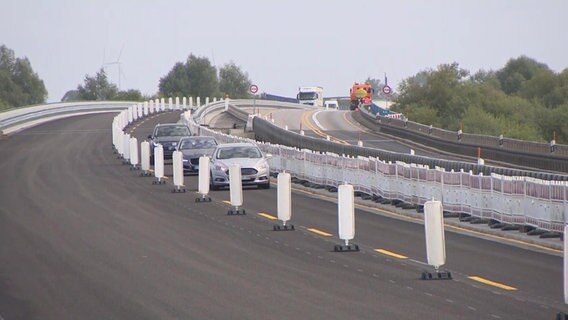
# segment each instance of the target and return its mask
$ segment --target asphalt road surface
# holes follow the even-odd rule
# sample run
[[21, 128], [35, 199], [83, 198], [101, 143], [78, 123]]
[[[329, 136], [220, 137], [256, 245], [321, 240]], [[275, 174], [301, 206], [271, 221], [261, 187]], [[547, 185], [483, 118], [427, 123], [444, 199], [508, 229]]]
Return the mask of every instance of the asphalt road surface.
[[[361, 252], [333, 253], [333, 246], [340, 243], [337, 234], [337, 205], [317, 194], [304, 191], [293, 192], [292, 222], [296, 231], [272, 232], [276, 212], [276, 187], [266, 190], [244, 190], [244, 208], [248, 214], [241, 216], [227, 216], [229, 195], [227, 191], [212, 192], [212, 203], [196, 203], [197, 176], [185, 177], [186, 193], [172, 193], [173, 184], [153, 185], [153, 177], [143, 177], [116, 158], [111, 147], [111, 122], [114, 114], [97, 114], [54, 121], [16, 134], [0, 143], [0, 319], [378, 319], [553, 319], [557, 312], [567, 310], [562, 301], [562, 261], [559, 255], [536, 248], [514, 246], [504, 242], [487, 240], [466, 233], [446, 232], [448, 269], [454, 275], [454, 280], [426, 281], [418, 279], [426, 266], [423, 226], [416, 222], [386, 216], [374, 209], [356, 211], [356, 236], [354, 242], [360, 246]], [[130, 129], [141, 141], [157, 122], [178, 121], [179, 113], [168, 113], [147, 119]]]
[[409, 154], [412, 148], [416, 155], [437, 158], [443, 157], [445, 159], [475, 162], [474, 154], [470, 157], [457, 156], [426, 147], [415, 144], [411, 145], [400, 140], [387, 135], [376, 132], [372, 132], [353, 119], [351, 115], [353, 111], [310, 109], [306, 110], [280, 110], [272, 112], [276, 124], [282, 127], [287, 126], [291, 130], [298, 132], [302, 129], [307, 136], [325, 139], [329, 136], [331, 140], [339, 143], [356, 145], [360, 141], [364, 142], [364, 146], [393, 152]]

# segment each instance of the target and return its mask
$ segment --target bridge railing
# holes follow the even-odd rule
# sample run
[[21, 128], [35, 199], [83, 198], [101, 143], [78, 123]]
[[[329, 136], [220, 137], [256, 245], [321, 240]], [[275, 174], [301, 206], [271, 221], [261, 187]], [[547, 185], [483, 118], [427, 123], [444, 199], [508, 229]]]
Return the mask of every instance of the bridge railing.
[[[278, 172], [285, 170], [300, 179], [327, 186], [336, 186], [345, 182], [353, 184], [356, 190], [388, 199], [400, 201], [415, 205], [420, 205], [433, 198], [442, 201], [447, 212], [465, 213], [475, 217], [494, 219], [504, 223], [528, 225], [551, 231], [562, 231], [568, 215], [568, 181], [549, 181], [527, 176], [511, 176], [494, 173], [488, 174], [464, 170], [446, 170], [438, 166], [405, 163], [372, 156], [357, 156], [353, 157], [327, 152], [321, 152], [267, 143], [258, 143], [262, 150], [273, 155], [270, 161], [271, 171]], [[162, 98], [160, 101], [151, 101], [125, 106], [116, 105], [112, 108], [122, 108], [112, 123], [114, 145], [125, 153], [128, 145], [124, 143], [124, 128], [135, 121], [157, 112], [183, 110], [183, 104], [166, 103]], [[190, 115], [192, 111], [186, 111], [182, 116], [182, 120], [189, 124], [195, 132], [216, 137], [221, 142], [252, 141], [243, 138], [219, 133], [200, 125]], [[268, 121], [255, 116], [253, 125], [258, 128], [263, 123], [272, 125]], [[31, 114], [57, 108], [43, 107], [29, 109]], [[14, 120], [14, 115], [7, 117], [4, 113], [1, 121]], [[86, 111], [98, 108], [91, 105], [79, 111]], [[222, 102], [216, 102], [205, 106], [218, 106]], [[24, 112], [18, 117], [25, 117]]]
[[551, 171], [568, 172], [568, 145], [558, 144], [552, 142], [546, 143], [519, 140], [509, 138], [475, 134], [462, 133], [436, 128], [405, 120], [372, 115], [364, 110], [354, 114], [354, 119], [369, 129], [389, 134], [418, 143], [430, 146], [454, 153], [471, 156], [475, 156], [480, 147], [485, 158], [527, 167], [532, 167]]
[[[348, 156], [297, 148], [272, 143], [258, 143], [262, 150], [273, 155], [270, 161], [271, 171], [276, 172], [287, 171], [298, 179], [325, 186], [336, 187], [345, 182], [352, 184], [355, 190], [387, 199], [419, 206], [432, 199], [442, 200], [445, 211], [458, 214], [467, 214], [473, 217], [491, 219], [508, 224], [531, 226], [545, 230], [562, 232], [568, 215], [568, 181], [549, 181], [526, 176], [511, 176], [494, 173], [486, 174], [463, 170], [446, 170], [440, 167], [383, 160], [376, 157]], [[189, 121], [188, 123], [195, 132], [199, 131], [201, 135], [213, 136], [221, 143], [229, 142], [250, 141], [244, 138], [223, 134]], [[268, 121], [255, 117], [254, 122], [258, 130], [259, 124]], [[271, 127], [275, 135], [282, 136], [287, 134]]]

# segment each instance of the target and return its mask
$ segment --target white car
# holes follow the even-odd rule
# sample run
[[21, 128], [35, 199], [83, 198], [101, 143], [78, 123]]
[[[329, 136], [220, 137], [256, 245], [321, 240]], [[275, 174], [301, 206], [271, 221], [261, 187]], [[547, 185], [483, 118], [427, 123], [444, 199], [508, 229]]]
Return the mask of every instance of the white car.
[[210, 190], [216, 190], [222, 187], [229, 186], [229, 166], [233, 164], [239, 164], [241, 168], [241, 176], [243, 186], [250, 185], [254, 185], [266, 189], [270, 188], [269, 166], [266, 158], [256, 144], [248, 143], [228, 143], [218, 145], [213, 152], [211, 159], [211, 173]]

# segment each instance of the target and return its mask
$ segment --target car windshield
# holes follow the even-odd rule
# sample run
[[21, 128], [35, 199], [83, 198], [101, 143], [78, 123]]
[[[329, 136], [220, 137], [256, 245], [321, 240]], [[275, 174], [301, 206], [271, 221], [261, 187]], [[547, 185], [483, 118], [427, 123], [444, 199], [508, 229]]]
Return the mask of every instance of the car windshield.
[[183, 126], [163, 126], [157, 128], [155, 136], [159, 137], [168, 136], [189, 136], [190, 134], [189, 130], [187, 127]]
[[217, 145], [215, 140], [210, 138], [196, 138], [192, 139], [182, 139], [180, 142], [180, 146], [178, 147], [182, 150], [195, 149], [209, 149], [213, 148]]
[[262, 156], [260, 150], [256, 147], [242, 146], [237, 147], [232, 147], [222, 148], [218, 150], [217, 154], [217, 158], [220, 159], [243, 158], [261, 158]]

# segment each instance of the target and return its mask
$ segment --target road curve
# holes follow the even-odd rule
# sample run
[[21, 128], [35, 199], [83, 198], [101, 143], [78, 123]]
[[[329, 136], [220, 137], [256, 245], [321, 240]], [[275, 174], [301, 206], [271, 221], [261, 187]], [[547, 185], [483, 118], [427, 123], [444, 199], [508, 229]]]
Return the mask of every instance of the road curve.
[[[358, 253], [333, 253], [332, 248], [337, 242], [336, 204], [304, 192], [293, 193], [293, 222], [298, 230], [290, 232], [273, 232], [270, 217], [276, 213], [276, 190], [244, 190], [246, 216], [226, 216], [228, 191], [212, 192], [213, 203], [195, 204], [196, 177], [186, 177], [187, 193], [171, 193], [172, 185], [151, 185], [152, 178], [143, 177], [120, 162], [112, 152], [110, 125], [113, 114], [101, 114], [58, 120], [26, 130], [0, 142], [0, 196], [0, 317], [7, 319], [273, 319], [303, 318], [310, 319], [466, 319], [551, 318], [562, 309], [561, 260], [557, 255], [515, 247], [454, 232], [447, 232], [448, 267], [456, 279], [451, 281], [419, 281], [425, 259], [422, 226], [414, 222], [382, 216], [371, 210], [356, 210], [357, 235], [355, 241], [363, 250]], [[156, 123], [179, 120], [179, 114], [168, 113], [153, 117], [129, 130], [142, 140]], [[471, 275], [490, 280], [492, 284], [471, 280]]]

